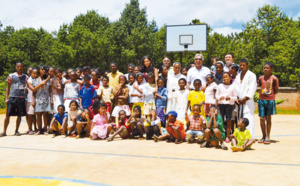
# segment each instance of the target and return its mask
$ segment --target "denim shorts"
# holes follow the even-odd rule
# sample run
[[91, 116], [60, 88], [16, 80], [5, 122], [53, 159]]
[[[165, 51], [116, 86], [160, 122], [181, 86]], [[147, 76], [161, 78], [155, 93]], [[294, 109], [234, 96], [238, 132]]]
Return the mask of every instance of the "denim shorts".
[[271, 115], [275, 115], [276, 113], [276, 104], [275, 100], [263, 100], [259, 99], [258, 102], [258, 106], [259, 116], [262, 117]]

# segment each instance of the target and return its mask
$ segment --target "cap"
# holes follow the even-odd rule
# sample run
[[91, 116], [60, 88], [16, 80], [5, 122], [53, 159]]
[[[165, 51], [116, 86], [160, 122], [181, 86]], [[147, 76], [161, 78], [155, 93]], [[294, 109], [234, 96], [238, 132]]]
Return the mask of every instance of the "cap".
[[170, 111], [164, 116], [169, 116], [170, 114], [174, 116], [176, 119], [177, 117], [177, 112], [175, 111]]

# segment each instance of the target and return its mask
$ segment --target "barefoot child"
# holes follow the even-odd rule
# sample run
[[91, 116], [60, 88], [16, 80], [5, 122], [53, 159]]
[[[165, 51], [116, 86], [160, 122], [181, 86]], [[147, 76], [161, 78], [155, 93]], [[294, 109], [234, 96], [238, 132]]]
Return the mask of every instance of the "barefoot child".
[[251, 137], [250, 131], [247, 129], [246, 128], [249, 124], [249, 120], [246, 118], [241, 118], [238, 122], [238, 128], [236, 128], [233, 134], [234, 135], [230, 135], [231, 141], [233, 146], [231, 148], [233, 152], [239, 151], [243, 151], [251, 148], [251, 145], [255, 143], [255, 139]]
[[107, 107], [105, 103], [100, 103], [99, 112], [98, 114], [94, 116], [92, 125], [90, 135], [90, 139], [94, 140], [97, 139], [104, 139], [108, 137], [112, 129], [112, 125], [107, 123], [109, 123], [109, 118], [110, 116], [108, 112], [107, 114]]
[[88, 135], [89, 137], [91, 125], [90, 114], [90, 113], [89, 109], [84, 109], [81, 115], [78, 115], [76, 119], [76, 130], [77, 134], [76, 139], [78, 139], [84, 137], [84, 135]]
[[110, 113], [111, 112], [112, 100], [114, 99], [113, 92], [113, 87], [112, 87], [108, 85], [109, 81], [109, 79], [105, 74], [102, 79], [103, 86], [100, 86], [97, 91], [97, 94], [100, 99], [101, 100], [102, 100], [106, 103], [107, 107], [107, 113]]
[[261, 86], [261, 90], [259, 96], [258, 106], [260, 121], [261, 128], [263, 137], [262, 138], [258, 143], [270, 144], [270, 135], [272, 122], [271, 121], [271, 115], [275, 115], [276, 113], [276, 108], [275, 95], [277, 94], [279, 86], [279, 81], [277, 77], [273, 75], [272, 76], [273, 64], [270, 62], [266, 62], [264, 65], [264, 71], [265, 75], [260, 77], [258, 81], [258, 86]]
[[[225, 145], [223, 141], [225, 138], [225, 132], [223, 126], [223, 122], [222, 118], [217, 112], [217, 107], [215, 106], [211, 106], [209, 116], [205, 119], [207, 119], [207, 126], [205, 130], [205, 136], [206, 142], [199, 146], [202, 148], [211, 146], [210, 145], [210, 142], [213, 141], [219, 141], [223, 150], [227, 150], [228, 149]], [[215, 145], [218, 146], [218, 143]]]
[[188, 143], [192, 143], [196, 140], [194, 139], [197, 138], [197, 142], [199, 145], [202, 141], [204, 137], [204, 130], [206, 127], [206, 122], [204, 117], [200, 115], [200, 112], [201, 106], [197, 104], [193, 106], [193, 115], [190, 116], [186, 118], [187, 122], [188, 129], [186, 132], [186, 134], [188, 139]]
[[180, 89], [175, 92], [176, 101], [175, 106], [175, 110], [178, 114], [177, 120], [178, 119], [184, 123], [185, 124], [186, 124], [185, 115], [186, 108], [187, 106], [189, 92], [186, 88], [185, 89], [187, 82], [185, 78], [180, 78], [178, 81], [179, 88]]
[[68, 115], [69, 114], [65, 113], [65, 109], [64, 105], [59, 105], [57, 109], [56, 109], [58, 112], [54, 114], [52, 120], [51, 119], [49, 131], [52, 133], [53, 131], [54, 136], [52, 137], [54, 137], [61, 134], [61, 132], [65, 132], [64, 130], [64, 126], [67, 126], [67, 121]]
[[144, 126], [143, 124], [145, 120], [145, 118], [141, 113], [141, 107], [139, 106], [135, 106], [133, 109], [133, 113], [130, 118], [129, 118], [127, 122], [127, 126], [130, 126], [131, 139], [134, 139], [135, 136], [139, 136], [140, 141], [141, 140], [145, 138], [143, 137], [144, 131]]
[[158, 91], [159, 92], [155, 93], [154, 99], [157, 101], [155, 102], [156, 108], [156, 112], [161, 121], [162, 126], [165, 126], [165, 111], [167, 104], [167, 100], [168, 92], [166, 88], [164, 86], [164, 80], [161, 78], [160, 77], [157, 81], [158, 87]]
[[146, 118], [150, 114], [150, 110], [155, 109], [155, 102], [154, 95], [157, 91], [155, 82], [155, 77], [154, 73], [151, 72], [147, 74], [147, 78], [148, 82], [145, 84], [144, 89], [144, 113], [143, 113]]
[[4, 126], [3, 133], [0, 134], [0, 137], [7, 136], [6, 131], [9, 124], [10, 116], [17, 116], [16, 125], [15, 136], [20, 136], [21, 135], [18, 130], [21, 122], [21, 118], [22, 116], [26, 116], [25, 93], [25, 89], [27, 77], [27, 75], [23, 74], [24, 66], [25, 65], [21, 62], [17, 62], [16, 65], [16, 72], [9, 75], [6, 81], [7, 81], [6, 96], [5, 102], [7, 106], [7, 110], [6, 115], [4, 122]]
[[120, 110], [119, 112], [118, 121], [119, 122], [118, 125], [118, 130], [111, 136], [106, 140], [109, 141], [113, 141], [115, 136], [119, 134], [122, 139], [125, 139], [130, 137], [130, 126], [126, 125], [128, 120], [126, 117], [126, 112], [124, 110]]
[[166, 129], [169, 134], [171, 138], [172, 139], [168, 139], [167, 142], [172, 142], [170, 141], [175, 140], [175, 144], [179, 144], [182, 143], [186, 136], [186, 135], [183, 124], [182, 123], [180, 120], [177, 120], [177, 113], [174, 111], [170, 111], [167, 115], [166, 113], [166, 117], [168, 117], [168, 119], [166, 125]]
[[71, 135], [71, 133], [75, 130], [76, 126], [76, 120], [77, 116], [81, 114], [82, 113], [80, 109], [79, 111], [79, 105], [77, 101], [76, 100], [72, 100], [70, 103], [69, 108], [70, 108], [68, 112], [68, 123], [67, 127], [66, 125], [64, 129], [66, 138], [67, 136], [75, 137], [77, 136], [75, 132], [72, 136]]
[[148, 116], [144, 125], [146, 135], [146, 139], [150, 140], [151, 138], [152, 140], [153, 135], [160, 136], [161, 125], [160, 118], [158, 117], [155, 109], [151, 109], [153, 110], [150, 110], [150, 114]]

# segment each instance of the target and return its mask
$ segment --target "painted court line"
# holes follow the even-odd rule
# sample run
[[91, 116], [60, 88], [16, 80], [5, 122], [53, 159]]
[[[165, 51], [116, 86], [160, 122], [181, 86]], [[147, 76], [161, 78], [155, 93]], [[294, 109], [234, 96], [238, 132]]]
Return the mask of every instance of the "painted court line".
[[65, 178], [53, 177], [36, 176], [1, 176], [0, 174], [0, 179], [3, 178], [17, 178], [34, 179], [40, 179], [55, 180], [66, 181], [70, 182], [83, 184], [95, 186], [110, 186], [110, 185], [99, 183], [82, 180], [74, 179]]
[[27, 148], [15, 147], [10, 147], [0, 146], [0, 148], [7, 149], [27, 150], [31, 151], [35, 151], [54, 152], [66, 153], [85, 154], [101, 155], [112, 156], [131, 157], [139, 158], [156, 159], [176, 160], [187, 161], [212, 162], [219, 163], [230, 163], [243, 164], [262, 165], [284, 166], [289, 166], [300, 167], [300, 164], [293, 164], [275, 163], [257, 162], [237, 161], [218, 160], [200, 159], [186, 158], [166, 157], [149, 156], [139, 155], [120, 154], [112, 153], [105, 153], [89, 152], [69, 151], [54, 150], [44, 149]]

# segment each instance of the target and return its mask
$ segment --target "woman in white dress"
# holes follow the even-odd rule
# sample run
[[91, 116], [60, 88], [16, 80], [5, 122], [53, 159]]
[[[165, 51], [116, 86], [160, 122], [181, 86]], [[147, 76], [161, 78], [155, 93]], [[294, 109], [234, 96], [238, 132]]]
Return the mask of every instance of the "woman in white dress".
[[176, 92], [179, 90], [178, 80], [181, 78], [186, 78], [185, 76], [181, 74], [181, 65], [179, 62], [175, 62], [173, 65], [174, 75], [172, 75], [168, 77], [167, 86], [168, 94], [167, 109], [167, 113], [172, 110], [175, 110], [177, 99], [177, 97], [175, 93]]

